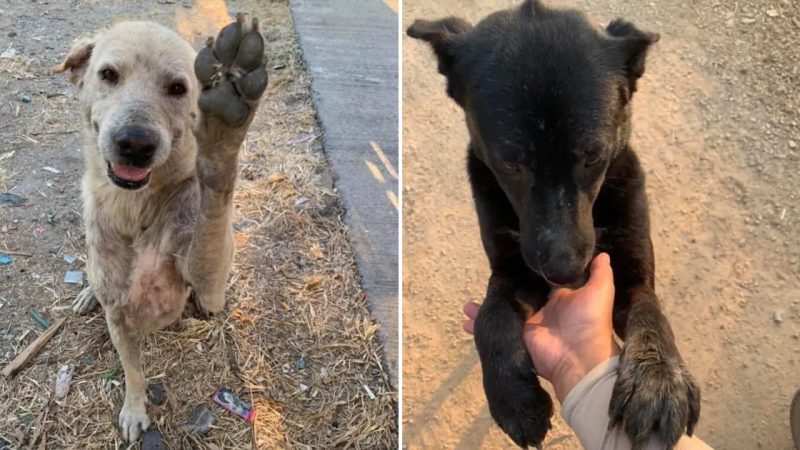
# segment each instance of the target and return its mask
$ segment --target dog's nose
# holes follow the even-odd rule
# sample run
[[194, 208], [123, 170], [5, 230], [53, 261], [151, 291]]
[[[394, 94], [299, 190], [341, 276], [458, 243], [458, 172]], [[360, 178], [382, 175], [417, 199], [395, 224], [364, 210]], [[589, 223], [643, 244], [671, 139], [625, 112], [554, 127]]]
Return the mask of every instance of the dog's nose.
[[158, 136], [152, 131], [142, 127], [132, 126], [120, 128], [116, 135], [115, 141], [119, 155], [124, 161], [127, 164], [139, 167], [147, 166], [150, 163], [158, 145]]
[[552, 253], [544, 262], [541, 267], [543, 274], [550, 283], [565, 287], [576, 288], [584, 284], [588, 278], [585, 261], [577, 252], [561, 250]]

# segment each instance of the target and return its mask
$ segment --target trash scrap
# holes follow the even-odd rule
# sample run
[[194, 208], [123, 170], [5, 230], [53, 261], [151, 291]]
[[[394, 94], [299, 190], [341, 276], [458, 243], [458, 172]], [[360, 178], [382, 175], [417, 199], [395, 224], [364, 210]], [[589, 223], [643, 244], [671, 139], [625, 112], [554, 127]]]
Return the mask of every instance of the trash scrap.
[[83, 284], [83, 271], [67, 271], [64, 278], [64, 282], [68, 284]]
[[317, 137], [316, 135], [312, 133], [307, 133], [309, 134], [303, 134], [292, 138], [286, 141], [287, 144], [292, 145], [307, 142], [312, 140]]
[[4, 51], [0, 54], [0, 59], [8, 59], [14, 57], [17, 53], [16, 49], [12, 48], [14, 47], [10, 47]]
[[375, 394], [373, 392], [370, 387], [365, 384], [362, 384], [362, 386], [368, 395], [370, 399], [371, 400], [375, 400], [376, 398]]
[[38, 337], [21, 353], [10, 362], [1, 372], [6, 378], [10, 378], [15, 374], [31, 359], [39, 352], [56, 333], [66, 320], [62, 318], [55, 322], [48, 330], [44, 332]]
[[48, 329], [50, 325], [49, 324], [47, 320], [37, 312], [34, 310], [30, 310], [29, 312], [32, 318], [44, 329]]
[[32, 101], [32, 97], [29, 95], [24, 93], [22, 94], [21, 94], [19, 98], [22, 103], [31, 103]]
[[214, 402], [248, 422], [251, 422], [255, 414], [253, 409], [248, 405], [241, 401], [233, 392], [226, 388], [219, 388], [212, 398]]
[[190, 414], [186, 421], [180, 424], [179, 428], [185, 432], [197, 435], [205, 434], [213, 424], [215, 420], [213, 413], [206, 405], [202, 405], [202, 404], [195, 407]]
[[50, 166], [41, 167], [43, 168], [41, 169], [55, 174], [60, 174], [61, 172], [60, 170]]
[[70, 384], [74, 371], [73, 367], [70, 365], [65, 365], [60, 368], [56, 378], [55, 391], [55, 399], [63, 399], [67, 394], [69, 392]]
[[18, 206], [24, 204], [27, 200], [26, 198], [16, 194], [8, 193], [0, 193], [0, 203], [8, 204], [14, 206]]
[[66, 255], [63, 257], [64, 261], [68, 264], [71, 264], [75, 262], [77, 259], [77, 257], [70, 255]]
[[4, 253], [0, 253], [0, 265], [8, 265], [12, 263], [13, 259], [8, 255]]

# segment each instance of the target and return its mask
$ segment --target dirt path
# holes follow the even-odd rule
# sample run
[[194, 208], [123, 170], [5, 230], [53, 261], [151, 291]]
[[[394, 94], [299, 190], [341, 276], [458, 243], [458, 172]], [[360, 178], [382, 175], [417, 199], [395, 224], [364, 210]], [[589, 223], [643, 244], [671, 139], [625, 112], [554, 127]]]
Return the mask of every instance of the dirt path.
[[[718, 449], [760, 448], [791, 449], [787, 418], [791, 395], [798, 386], [797, 367], [800, 362], [800, 220], [798, 177], [800, 154], [800, 78], [798, 41], [800, 37], [800, 5], [789, 0], [776, 0], [768, 5], [752, 0], [735, 2], [693, 1], [648, 2], [551, 0], [549, 4], [578, 7], [601, 25], [620, 15], [645, 28], [662, 33], [635, 100], [633, 144], [646, 166], [657, 265], [657, 287], [676, 334], [681, 352], [703, 389], [703, 407], [698, 434]], [[485, 404], [473, 342], [460, 329], [462, 303], [483, 297], [488, 271], [480, 244], [465, 173], [466, 132], [460, 110], [444, 95], [444, 79], [436, 73], [435, 60], [426, 46], [404, 37], [404, 442], [408, 448], [511, 448], [511, 444], [493, 424]], [[495, 10], [512, 5], [507, 1], [428, 2], [405, 0], [403, 20], [405, 27], [415, 19], [459, 15], [474, 21]], [[576, 449], [578, 442], [559, 418], [545, 448]]]
[[[367, 311], [335, 188], [319, 142], [320, 132], [310, 98], [310, 87], [286, 2], [187, 0], [147, 2], [75, 0], [37, 3], [13, 0], [0, 4], [0, 53], [14, 47], [16, 56], [0, 59], [0, 190], [26, 197], [24, 206], [0, 205], [0, 251], [23, 252], [33, 256], [13, 255], [13, 264], [0, 266], [0, 367], [42, 332], [28, 314], [34, 309], [49, 319], [68, 318], [63, 329], [25, 371], [12, 380], [0, 379], [0, 438], [19, 448], [36, 440], [50, 444], [46, 448], [101, 448], [118, 447], [117, 416], [122, 401], [123, 377], [114, 371], [118, 363], [100, 313], [78, 318], [67, 309], [80, 287], [63, 283], [64, 271], [83, 269], [85, 256], [78, 189], [82, 165], [76, 98], [65, 77], [50, 75], [49, 68], [60, 61], [74, 38], [124, 18], [150, 19], [173, 27], [196, 44], [228, 21], [235, 11], [248, 11], [260, 18], [267, 45], [270, 85], [242, 152], [240, 181], [237, 186], [235, 223], [237, 254], [225, 314], [208, 322], [185, 318], [170, 329], [150, 335], [145, 346], [145, 369], [150, 381], [160, 383], [166, 390], [166, 405], [148, 410], [170, 448], [260, 448], [389, 448], [397, 443], [396, 398], [383, 369], [374, 324]], [[254, 429], [209, 402], [210, 396], [220, 386], [227, 386], [256, 407], [257, 417]], [[208, 405], [217, 417], [213, 428], [202, 438], [191, 437], [178, 426], [198, 404]], [[57, 368], [68, 363], [77, 367], [71, 390], [64, 401], [48, 402]], [[67, 254], [79, 257], [71, 266], [62, 259]]]

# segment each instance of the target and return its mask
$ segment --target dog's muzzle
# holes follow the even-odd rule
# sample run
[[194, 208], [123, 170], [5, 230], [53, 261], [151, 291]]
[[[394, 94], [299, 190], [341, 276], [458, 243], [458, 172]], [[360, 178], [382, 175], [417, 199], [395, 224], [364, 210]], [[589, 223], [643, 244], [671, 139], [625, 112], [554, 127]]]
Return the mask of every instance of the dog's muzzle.
[[144, 186], [149, 182], [152, 162], [159, 144], [159, 140], [157, 134], [149, 129], [137, 126], [129, 126], [118, 129], [114, 139], [115, 150], [114, 162], [107, 161], [108, 177], [117, 185], [126, 189], [138, 189]]

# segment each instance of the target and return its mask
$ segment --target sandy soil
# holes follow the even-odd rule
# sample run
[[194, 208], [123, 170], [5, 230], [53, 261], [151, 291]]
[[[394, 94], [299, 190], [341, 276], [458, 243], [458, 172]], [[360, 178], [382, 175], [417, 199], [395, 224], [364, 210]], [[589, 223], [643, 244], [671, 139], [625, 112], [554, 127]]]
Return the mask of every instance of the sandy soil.
[[[601, 25], [620, 15], [646, 29], [661, 32], [662, 40], [652, 52], [635, 101], [633, 144], [646, 167], [657, 265], [657, 288], [675, 332], [682, 355], [702, 387], [703, 403], [698, 435], [719, 449], [792, 449], [787, 419], [790, 397], [798, 386], [797, 370], [800, 359], [800, 258], [799, 155], [800, 59], [800, 5], [792, 0], [720, 2], [710, 0], [649, 2], [552, 0], [548, 3], [579, 8]], [[422, 43], [404, 37], [404, 262], [404, 340], [403, 369], [404, 445], [408, 448], [513, 448], [489, 417], [482, 390], [480, 370], [472, 341], [460, 329], [462, 303], [482, 299], [489, 271], [480, 245], [465, 172], [466, 132], [460, 110], [447, 97], [431, 51]], [[471, 0], [435, 2], [408, 0], [404, 1], [403, 29], [415, 19], [460, 15], [473, 21], [516, 2]], [[544, 447], [559, 449], [577, 448], [579, 443], [559, 418]]]
[[[382, 366], [375, 325], [368, 314], [333, 179], [320, 146], [320, 130], [310, 98], [310, 88], [286, 2], [186, 0], [147, 2], [75, 0], [48, 2], [13, 0], [0, 3], [0, 53], [14, 47], [16, 56], [0, 59], [0, 192], [12, 192], [28, 199], [21, 207], [0, 203], [0, 252], [15, 252], [13, 264], [0, 266], [0, 366], [4, 366], [42, 331], [28, 314], [34, 309], [51, 321], [67, 317], [65, 326], [28, 368], [12, 380], [0, 379], [0, 449], [6, 440], [15, 448], [117, 448], [120, 443], [116, 423], [125, 385], [101, 313], [76, 318], [68, 308], [81, 287], [63, 283], [64, 271], [83, 269], [85, 258], [79, 189], [82, 160], [75, 94], [64, 76], [52, 76], [48, 68], [61, 61], [72, 40], [117, 20], [128, 18], [149, 19], [174, 27], [196, 44], [225, 24], [236, 11], [248, 11], [260, 18], [266, 41], [270, 84], [241, 155], [241, 173], [235, 200], [237, 254], [224, 314], [209, 321], [186, 318], [163, 332], [151, 334], [144, 347], [146, 375], [166, 390], [166, 405], [148, 408], [152, 420], [165, 437], [169, 448], [389, 448], [397, 445], [396, 397]], [[255, 428], [210, 403], [209, 399], [218, 386], [227, 386], [257, 408]], [[208, 405], [217, 417], [214, 426], [204, 437], [192, 437], [178, 427], [198, 403]], [[70, 363], [77, 368], [69, 395], [63, 400], [51, 400], [52, 386], [59, 366]], [[66, 254], [79, 257], [71, 266], [62, 259]]]

